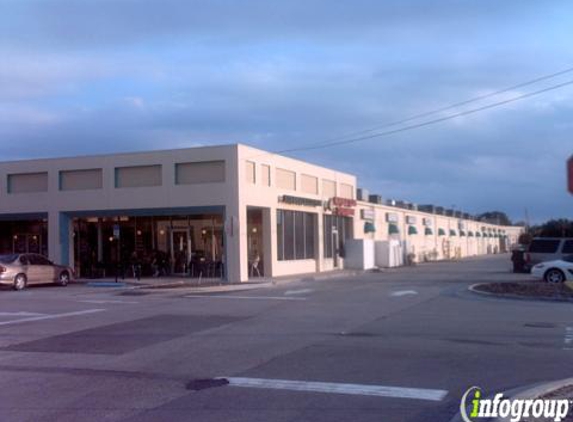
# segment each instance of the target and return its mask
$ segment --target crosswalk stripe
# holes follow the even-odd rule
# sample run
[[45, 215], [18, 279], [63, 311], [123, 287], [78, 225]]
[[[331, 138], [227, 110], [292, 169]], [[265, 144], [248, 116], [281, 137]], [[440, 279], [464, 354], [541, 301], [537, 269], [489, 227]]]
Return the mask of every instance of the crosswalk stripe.
[[296, 391], [301, 391], [338, 394], [360, 395], [421, 400], [434, 401], [440, 401], [444, 399], [449, 392], [445, 390], [412, 388], [360, 384], [334, 383], [307, 381], [299, 381], [272, 379], [231, 377], [226, 379], [230, 386], [248, 388], [272, 389]]

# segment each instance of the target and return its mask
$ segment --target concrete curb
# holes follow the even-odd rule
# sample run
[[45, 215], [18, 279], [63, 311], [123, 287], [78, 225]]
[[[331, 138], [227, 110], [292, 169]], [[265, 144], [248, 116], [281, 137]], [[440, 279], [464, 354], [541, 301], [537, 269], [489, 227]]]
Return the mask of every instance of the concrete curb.
[[[136, 290], [167, 291], [174, 289], [186, 288], [195, 292], [220, 292], [243, 291], [286, 284], [294, 282], [308, 282], [338, 278], [347, 277], [352, 277], [364, 274], [366, 271], [356, 270], [342, 270], [322, 273], [297, 275], [274, 278], [263, 278], [253, 281], [231, 284], [225, 283], [217, 284], [205, 282], [205, 285], [199, 285], [195, 282], [189, 282], [182, 280], [152, 284], [142, 284], [129, 280], [120, 280], [124, 285], [121, 287], [125, 290]], [[78, 284], [88, 285], [88, 282], [81, 280]]]
[[569, 299], [565, 298], [536, 297], [523, 296], [514, 294], [504, 294], [488, 292], [477, 290], [476, 287], [482, 285], [490, 283], [477, 283], [468, 287], [468, 290], [476, 294], [485, 296], [494, 297], [500, 299], [518, 300], [529, 301], [555, 302], [562, 303], [573, 303], [573, 298]]
[[[516, 393], [517, 394], [509, 395], [506, 397], [513, 399], [535, 399], [552, 392], [568, 386], [573, 385], [573, 378], [566, 379], [535, 385], [532, 387], [525, 387], [528, 389], [523, 389]], [[509, 417], [505, 418], [497, 418], [492, 420], [492, 422], [508, 422], [512, 418]]]
[[[542, 383], [538, 383], [501, 392], [506, 399], [535, 399], [542, 396], [562, 388], [573, 384], [573, 377], [561, 380]], [[511, 417], [505, 418], [489, 418], [487, 422], [506, 422], [510, 421]], [[465, 422], [459, 412], [449, 421], [452, 422]], [[493, 399], [493, 396], [488, 396], [488, 399]], [[485, 422], [482, 418], [481, 420]]]

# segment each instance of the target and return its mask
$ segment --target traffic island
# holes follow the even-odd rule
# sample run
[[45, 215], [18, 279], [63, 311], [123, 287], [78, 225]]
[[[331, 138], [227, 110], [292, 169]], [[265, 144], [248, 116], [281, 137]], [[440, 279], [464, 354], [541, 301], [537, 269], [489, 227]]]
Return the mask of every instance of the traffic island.
[[[467, 391], [472, 392], [470, 399], [464, 396], [459, 411], [449, 422], [487, 421], [492, 422], [546, 422], [550, 421], [573, 422], [573, 408], [571, 400], [573, 399], [573, 378], [566, 379], [525, 386], [506, 391], [491, 392], [486, 396], [482, 397], [481, 388], [473, 387]], [[478, 391], [479, 397], [474, 391]], [[472, 413], [477, 411], [477, 415]]]
[[566, 284], [552, 284], [540, 281], [526, 282], [497, 282], [471, 285], [470, 290], [476, 293], [505, 298], [566, 302], [573, 302], [573, 289]]
[[[547, 393], [540, 396], [539, 398], [543, 400], [557, 400], [566, 399], [571, 402], [573, 399], [573, 384], [570, 379], [568, 384]], [[573, 410], [570, 410], [566, 418], [561, 421], [563, 422], [573, 422]], [[546, 421], [546, 418], [529, 418], [524, 420], [524, 422], [539, 422]]]

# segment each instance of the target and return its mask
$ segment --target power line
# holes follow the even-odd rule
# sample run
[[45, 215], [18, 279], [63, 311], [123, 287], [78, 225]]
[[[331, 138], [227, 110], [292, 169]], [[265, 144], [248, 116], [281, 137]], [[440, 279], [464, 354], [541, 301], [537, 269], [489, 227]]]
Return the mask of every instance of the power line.
[[517, 96], [476, 108], [449, 115], [447, 116], [411, 125], [396, 129], [348, 139], [304, 147], [287, 149], [275, 152], [277, 154], [301, 151], [320, 149], [336, 146], [354, 143], [379, 137], [387, 136], [435, 124], [456, 118], [472, 114], [500, 106], [537, 95], [573, 84], [573, 79], [569, 81]]
[[[478, 96], [435, 109], [430, 111], [419, 113], [403, 119], [373, 126], [371, 128], [349, 133], [309, 146], [318, 148], [323, 145], [329, 145], [334, 142], [350, 137], [354, 137], [362, 134], [366, 134], [377, 130], [391, 127], [406, 123], [415, 120], [433, 115], [479, 101], [486, 99], [521, 88], [573, 72], [573, 66], [560, 71], [542, 76], [514, 85], [495, 91], [491, 93]], [[279, 153], [296, 150], [295, 148], [276, 152]]]

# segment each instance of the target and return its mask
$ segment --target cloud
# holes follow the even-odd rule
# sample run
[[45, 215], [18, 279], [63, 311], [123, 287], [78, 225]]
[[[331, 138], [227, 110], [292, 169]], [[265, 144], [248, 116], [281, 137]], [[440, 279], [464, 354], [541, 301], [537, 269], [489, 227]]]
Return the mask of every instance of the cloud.
[[[168, 148], [235, 142], [249, 143], [270, 150], [303, 147], [378, 126], [437, 108], [571, 66], [568, 41], [570, 4], [561, 0], [548, 8], [535, 1], [473, 2], [446, 0], [440, 2], [359, 0], [354, 2], [244, 0], [215, 0], [208, 2], [185, 0], [144, 1], [140, 0], [42, 0], [0, 1], [0, 108], [0, 152], [6, 159]], [[564, 193], [562, 163], [570, 151], [571, 87], [500, 108], [423, 128], [335, 148], [292, 153], [299, 158], [359, 175], [360, 184], [386, 197], [459, 206], [476, 212], [502, 208], [519, 218], [527, 206], [539, 217], [561, 216], [570, 200]], [[527, 92], [528, 88], [504, 96]]]

